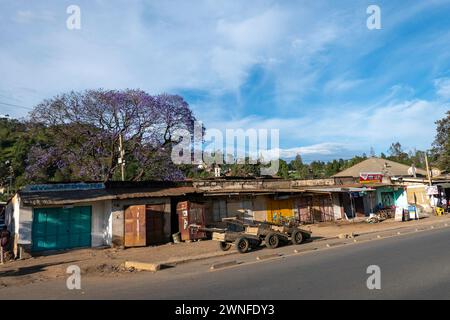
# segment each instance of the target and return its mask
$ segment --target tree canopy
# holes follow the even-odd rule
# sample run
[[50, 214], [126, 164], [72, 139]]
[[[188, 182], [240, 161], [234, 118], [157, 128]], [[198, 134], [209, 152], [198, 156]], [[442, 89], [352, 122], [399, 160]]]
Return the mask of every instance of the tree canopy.
[[180, 96], [164, 94], [153, 96], [139, 90], [91, 90], [83, 92], [72, 92], [60, 95], [39, 104], [30, 114], [30, 129], [32, 137], [44, 131], [47, 139], [34, 144], [30, 150], [26, 168], [26, 179], [33, 181], [64, 180], [83, 180], [104, 181], [118, 179], [120, 175], [119, 152], [119, 140], [122, 135], [125, 154], [127, 180], [157, 179], [170, 180], [183, 178], [183, 174], [172, 162], [170, 158], [171, 147], [179, 142], [172, 138], [175, 131], [179, 129], [193, 131], [195, 118], [189, 106]]
[[433, 143], [432, 153], [433, 159], [433, 163], [441, 169], [447, 172], [450, 172], [450, 109], [444, 118], [436, 122], [437, 127], [436, 130], [436, 135], [435, 139]]

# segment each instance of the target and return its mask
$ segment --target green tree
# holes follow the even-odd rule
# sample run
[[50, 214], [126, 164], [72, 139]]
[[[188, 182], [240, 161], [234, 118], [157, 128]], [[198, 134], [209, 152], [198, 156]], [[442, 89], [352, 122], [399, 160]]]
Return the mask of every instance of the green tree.
[[279, 165], [278, 176], [284, 179], [289, 179], [289, 167], [286, 161], [282, 159], [279, 160]]
[[442, 119], [436, 122], [437, 127], [436, 130], [436, 136], [431, 149], [433, 163], [441, 169], [441, 170], [450, 171], [450, 111], [447, 111], [446, 116]]
[[292, 177], [296, 179], [307, 179], [309, 175], [309, 169], [308, 165], [304, 164], [302, 158], [300, 154], [297, 154], [294, 160], [292, 160], [289, 164], [289, 168], [295, 172]]
[[43, 128], [39, 126], [34, 126], [36, 130], [30, 130], [30, 124], [25, 122], [14, 119], [0, 118], [0, 185], [9, 185], [11, 179], [13, 189], [16, 189], [28, 182], [25, 176], [25, 168], [27, 164], [27, 159], [30, 148], [36, 143], [46, 141], [46, 135]]
[[395, 143], [392, 143], [388, 151], [389, 155], [391, 156], [387, 159], [408, 165], [412, 164], [407, 153], [403, 151], [402, 147], [399, 141]]

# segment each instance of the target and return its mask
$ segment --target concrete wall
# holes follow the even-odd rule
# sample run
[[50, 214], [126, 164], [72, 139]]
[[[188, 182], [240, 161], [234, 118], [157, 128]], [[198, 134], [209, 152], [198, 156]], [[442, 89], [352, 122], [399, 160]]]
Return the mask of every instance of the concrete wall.
[[267, 220], [267, 206], [268, 196], [258, 196], [253, 199], [253, 210], [254, 220], [257, 221], [262, 222]]
[[206, 213], [206, 224], [216, 224], [221, 222], [222, 218], [231, 217], [237, 217], [245, 219], [249, 221], [255, 221], [255, 213], [259, 218], [260, 214], [258, 205], [254, 205], [260, 203], [255, 199], [259, 199], [262, 197], [248, 196], [223, 196], [221, 197], [208, 198], [205, 204]]
[[254, 190], [268, 190], [285, 189], [315, 186], [330, 186], [335, 184], [335, 180], [331, 178], [331, 179], [300, 180], [269, 179], [265, 180], [263, 179], [247, 180], [243, 179], [229, 180], [222, 180], [218, 179], [212, 180], [199, 180], [193, 181], [193, 186], [204, 191], [212, 191], [243, 190], [247, 191]]
[[206, 208], [206, 224], [219, 224], [222, 218], [239, 216], [240, 218], [244, 218], [255, 221], [266, 221], [267, 217], [267, 200], [268, 196], [264, 195], [258, 196], [222, 196], [220, 197], [208, 198], [205, 204]]
[[170, 198], [149, 198], [145, 199], [136, 199], [114, 200], [112, 201], [111, 208], [112, 215], [111, 216], [112, 241], [112, 245], [121, 247], [124, 246], [124, 241], [125, 217], [124, 213], [126, 208], [132, 205], [139, 205], [162, 204], [166, 205], [164, 210], [165, 214], [164, 221], [164, 234], [167, 242], [170, 241], [171, 235], [171, 203]]

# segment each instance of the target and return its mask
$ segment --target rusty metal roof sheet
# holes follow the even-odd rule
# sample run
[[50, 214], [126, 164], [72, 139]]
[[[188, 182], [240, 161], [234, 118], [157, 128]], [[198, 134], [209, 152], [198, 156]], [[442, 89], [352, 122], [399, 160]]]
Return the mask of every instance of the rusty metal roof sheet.
[[192, 187], [180, 186], [182, 187], [156, 188], [117, 188], [107, 189], [87, 190], [65, 191], [50, 191], [28, 192], [19, 192], [19, 195], [22, 201], [25, 206], [52, 205], [59, 205], [97, 201], [122, 199], [141, 198], [170, 197], [168, 196], [180, 196], [192, 193], [196, 193], [199, 191]]
[[266, 189], [226, 189], [214, 190], [204, 191], [203, 195], [208, 196], [215, 196], [232, 195], [255, 194], [261, 195], [264, 194], [288, 193], [302, 193], [306, 190], [297, 188], [293, 189], [292, 188], [288, 189], [272, 189], [268, 188]]

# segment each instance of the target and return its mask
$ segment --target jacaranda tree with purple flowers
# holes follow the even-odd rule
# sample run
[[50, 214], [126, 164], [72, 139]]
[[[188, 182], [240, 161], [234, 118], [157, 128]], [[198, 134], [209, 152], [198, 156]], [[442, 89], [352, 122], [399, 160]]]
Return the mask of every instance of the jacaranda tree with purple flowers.
[[152, 96], [142, 90], [127, 90], [92, 90], [66, 93], [40, 103], [30, 114], [31, 123], [40, 129], [45, 128], [48, 139], [45, 143], [38, 143], [31, 148], [26, 169], [27, 177], [31, 181], [53, 180], [90, 180], [105, 181], [119, 179], [120, 175], [119, 154], [119, 138], [121, 134], [124, 142], [126, 165], [126, 180], [154, 179], [173, 180], [184, 178], [181, 172], [172, 162], [170, 156], [173, 145], [179, 142], [173, 138], [175, 130], [184, 129], [193, 132], [195, 118], [187, 102], [177, 95], [164, 94]]

